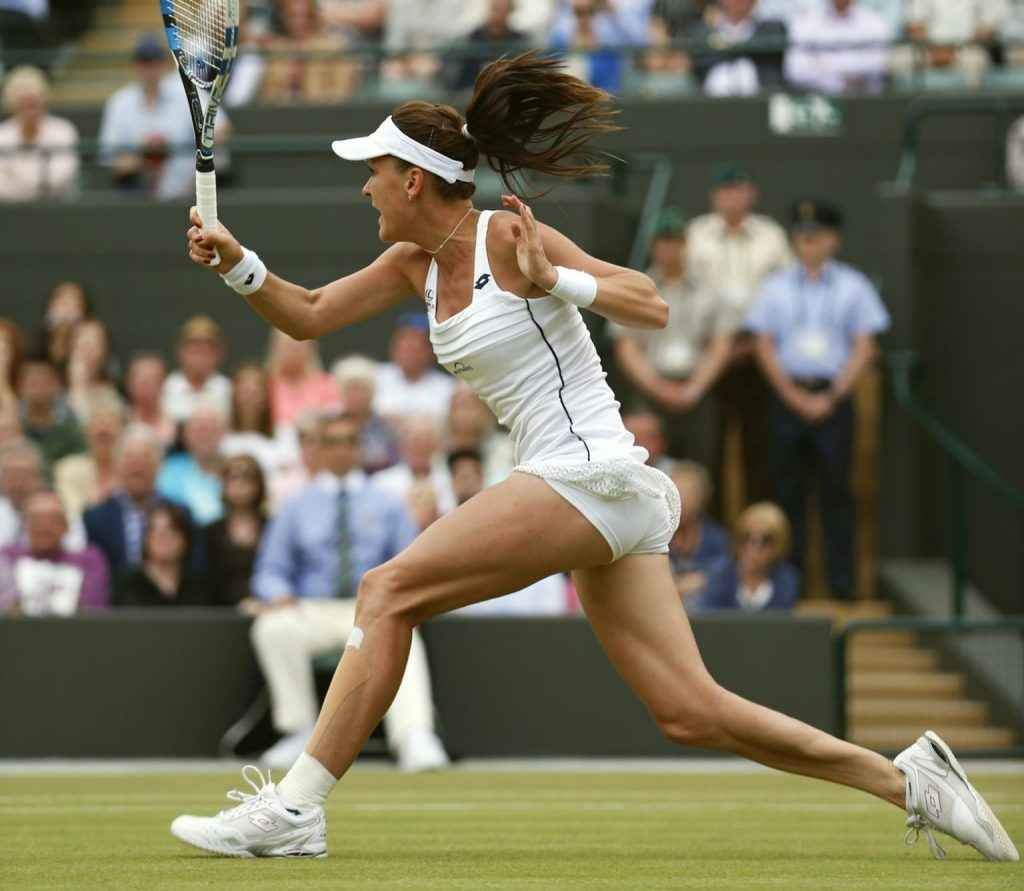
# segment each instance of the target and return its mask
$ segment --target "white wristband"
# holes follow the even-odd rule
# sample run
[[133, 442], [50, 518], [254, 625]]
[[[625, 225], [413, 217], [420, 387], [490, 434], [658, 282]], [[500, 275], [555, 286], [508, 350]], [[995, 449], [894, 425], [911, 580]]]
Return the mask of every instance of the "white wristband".
[[559, 266], [555, 266], [558, 276], [555, 285], [548, 291], [551, 295], [582, 308], [590, 306], [596, 299], [598, 288], [597, 280], [594, 276], [583, 271]]
[[243, 255], [242, 260], [226, 273], [221, 276], [225, 283], [237, 293], [244, 296], [254, 293], [262, 287], [266, 279], [268, 272], [266, 266], [255, 252], [243, 247]]

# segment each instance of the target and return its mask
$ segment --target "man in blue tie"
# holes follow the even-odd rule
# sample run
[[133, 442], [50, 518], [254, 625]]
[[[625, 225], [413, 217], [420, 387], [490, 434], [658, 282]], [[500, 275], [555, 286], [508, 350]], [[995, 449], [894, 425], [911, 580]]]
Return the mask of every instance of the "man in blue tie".
[[[363, 574], [402, 551], [416, 536], [415, 526], [401, 499], [377, 488], [360, 468], [359, 427], [356, 419], [341, 413], [322, 416], [317, 430], [319, 472], [312, 482], [281, 507], [262, 540], [252, 582], [258, 616], [252, 628], [252, 642], [269, 687], [274, 727], [285, 736], [261, 758], [267, 766], [287, 768], [305, 748], [319, 711], [312, 665], [314, 656], [342, 648], [354, 625], [356, 607], [355, 594]], [[414, 635], [409, 662], [400, 689], [384, 721], [390, 744], [403, 771], [438, 769], [449, 762], [434, 729], [430, 679], [425, 649], [419, 635]]]

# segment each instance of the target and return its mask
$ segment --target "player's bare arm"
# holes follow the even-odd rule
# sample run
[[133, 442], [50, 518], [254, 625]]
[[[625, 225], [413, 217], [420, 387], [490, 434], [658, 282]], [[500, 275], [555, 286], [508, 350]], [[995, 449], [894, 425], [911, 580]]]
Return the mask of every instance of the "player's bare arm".
[[529, 297], [549, 292], [557, 281], [556, 265], [581, 270], [594, 276], [598, 283], [597, 298], [588, 308], [610, 320], [635, 328], [664, 328], [668, 318], [668, 307], [659, 295], [653, 282], [646, 274], [595, 258], [574, 243], [571, 239], [549, 226], [537, 221], [530, 206], [514, 195], [505, 195], [502, 200], [506, 208], [518, 215], [518, 220], [510, 218], [505, 222], [516, 242], [517, 259], [522, 273], [540, 290]]
[[[408, 244], [397, 244], [388, 248], [372, 263], [356, 272], [318, 288], [308, 289], [270, 273], [259, 290], [244, 296], [251, 307], [271, 325], [300, 340], [319, 338], [325, 334], [370, 318], [408, 299], [417, 290], [407, 273], [420, 249]], [[194, 207], [190, 217], [192, 225], [187, 234], [190, 260], [208, 270], [216, 248], [222, 260], [215, 270], [222, 275], [229, 272], [242, 260], [243, 248], [222, 224], [216, 231], [204, 229]]]

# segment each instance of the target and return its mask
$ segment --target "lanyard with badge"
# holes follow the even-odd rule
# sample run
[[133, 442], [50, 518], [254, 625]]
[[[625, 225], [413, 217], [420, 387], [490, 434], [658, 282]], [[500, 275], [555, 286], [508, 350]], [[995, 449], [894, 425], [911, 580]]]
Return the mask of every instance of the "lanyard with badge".
[[831, 341], [835, 309], [832, 302], [838, 296], [833, 272], [823, 270], [820, 281], [821, 285], [822, 299], [815, 314], [811, 296], [807, 293], [808, 285], [805, 274], [801, 273], [799, 292], [799, 311], [794, 339], [797, 352], [806, 360], [819, 362], [824, 360], [828, 354]]

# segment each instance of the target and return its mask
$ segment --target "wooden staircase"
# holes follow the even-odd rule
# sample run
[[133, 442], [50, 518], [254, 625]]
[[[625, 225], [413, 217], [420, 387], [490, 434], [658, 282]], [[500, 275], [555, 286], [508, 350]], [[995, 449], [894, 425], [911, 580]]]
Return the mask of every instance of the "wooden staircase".
[[[97, 10], [94, 25], [77, 43], [78, 53], [73, 54], [70, 62], [55, 74], [53, 102], [57, 105], [100, 105], [117, 89], [130, 82], [133, 76], [131, 54], [140, 35], [151, 32], [163, 39], [163, 28], [156, 0], [120, 0], [119, 3], [102, 6]], [[93, 58], [79, 54], [97, 54]]]
[[[939, 651], [923, 643], [914, 632], [901, 630], [880, 630], [855, 633], [850, 638], [847, 668], [847, 699], [848, 739], [873, 750], [898, 751], [910, 744], [926, 729], [935, 729], [953, 748], [994, 750], [1010, 748], [1018, 743], [1017, 733], [1013, 729], [995, 725], [987, 702], [968, 698], [966, 677], [963, 673], [943, 667]], [[801, 605], [798, 613], [829, 616], [840, 625], [853, 619], [878, 619], [891, 615], [890, 605], [880, 601], [848, 603], [823, 600], [810, 600]]]

